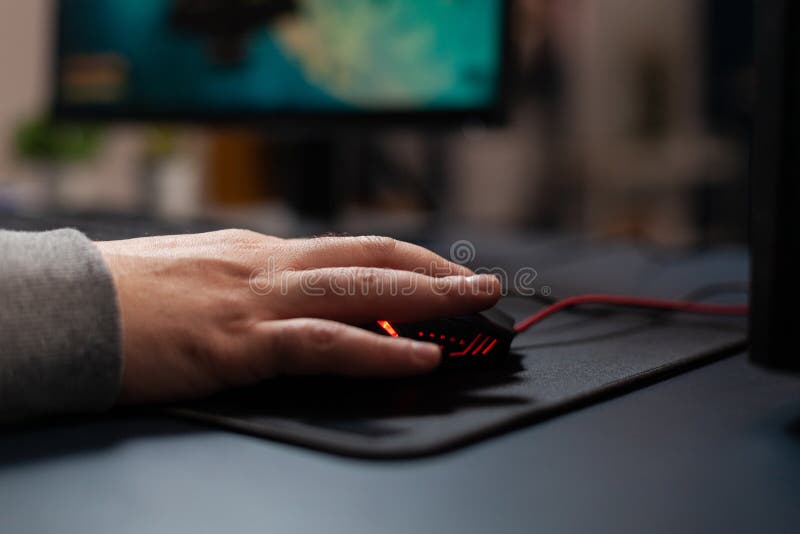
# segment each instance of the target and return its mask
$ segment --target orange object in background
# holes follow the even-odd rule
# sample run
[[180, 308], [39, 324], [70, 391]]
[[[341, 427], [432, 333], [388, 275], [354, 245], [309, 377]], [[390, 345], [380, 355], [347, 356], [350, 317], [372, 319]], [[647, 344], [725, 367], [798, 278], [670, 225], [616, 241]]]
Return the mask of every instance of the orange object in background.
[[208, 176], [208, 191], [211, 202], [218, 205], [239, 205], [255, 203], [276, 195], [276, 187], [270, 183], [268, 170], [271, 151], [268, 145], [261, 136], [243, 131], [229, 130], [212, 136], [209, 151]]

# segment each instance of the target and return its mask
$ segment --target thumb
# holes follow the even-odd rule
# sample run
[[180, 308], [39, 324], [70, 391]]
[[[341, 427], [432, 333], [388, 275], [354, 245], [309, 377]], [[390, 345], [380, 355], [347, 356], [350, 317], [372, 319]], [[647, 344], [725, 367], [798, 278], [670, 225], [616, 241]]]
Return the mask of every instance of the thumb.
[[437, 345], [403, 338], [393, 338], [377, 334], [352, 326], [326, 320], [302, 318], [263, 322], [256, 326], [249, 354], [256, 364], [264, 365], [263, 377], [283, 374], [296, 375], [331, 374], [356, 377], [396, 377], [420, 374], [434, 370], [441, 362], [441, 351]]

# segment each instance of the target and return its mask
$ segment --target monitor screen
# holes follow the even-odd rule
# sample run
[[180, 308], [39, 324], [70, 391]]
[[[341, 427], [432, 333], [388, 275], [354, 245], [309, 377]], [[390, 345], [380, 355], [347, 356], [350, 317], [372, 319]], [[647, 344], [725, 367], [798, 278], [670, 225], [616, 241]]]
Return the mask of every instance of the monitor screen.
[[502, 99], [506, 2], [502, 0], [60, 0], [57, 20], [55, 109], [60, 115], [185, 118], [255, 118], [273, 115], [364, 115], [394, 113], [479, 113], [497, 109]]

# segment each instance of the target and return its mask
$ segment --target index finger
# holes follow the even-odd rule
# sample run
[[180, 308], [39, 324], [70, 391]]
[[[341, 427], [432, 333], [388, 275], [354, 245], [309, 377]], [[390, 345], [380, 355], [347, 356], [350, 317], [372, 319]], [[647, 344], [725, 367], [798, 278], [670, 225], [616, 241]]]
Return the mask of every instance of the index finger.
[[360, 236], [356, 237], [324, 237], [290, 241], [296, 244], [293, 261], [295, 268], [302, 269], [341, 267], [372, 267], [408, 271], [412, 271], [434, 277], [459, 276], [470, 276], [474, 274], [469, 268], [448, 260], [433, 252], [420, 246], [386, 237], [378, 236]]
[[316, 317], [351, 323], [356, 323], [378, 319], [405, 321], [430, 319], [438, 317], [465, 315], [486, 309], [496, 304], [501, 295], [500, 281], [492, 275], [442, 277], [436, 278], [413, 272], [375, 268], [326, 268], [291, 272], [287, 275], [285, 296], [271, 305], [272, 311], [282, 318], [299, 317]]

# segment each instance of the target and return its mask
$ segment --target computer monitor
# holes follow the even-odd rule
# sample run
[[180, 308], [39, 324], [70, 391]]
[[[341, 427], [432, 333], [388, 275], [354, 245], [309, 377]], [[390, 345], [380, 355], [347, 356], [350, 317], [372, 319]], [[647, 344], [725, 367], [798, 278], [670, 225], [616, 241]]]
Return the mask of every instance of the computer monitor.
[[758, 40], [756, 54], [758, 65], [758, 104], [751, 184], [751, 229], [752, 273], [751, 352], [753, 361], [775, 368], [800, 371], [800, 358], [797, 347], [797, 304], [800, 298], [800, 36], [797, 31], [800, 20], [800, 5], [794, 0], [771, 0], [758, 3]]
[[187, 121], [306, 125], [321, 122], [339, 125], [352, 121], [402, 122], [440, 119], [494, 121], [503, 117], [508, 41], [508, 0], [59, 0], [56, 21], [54, 114], [60, 118]]

